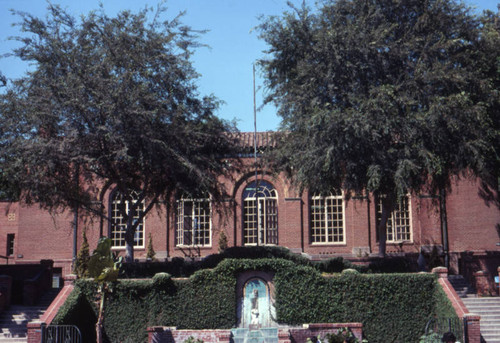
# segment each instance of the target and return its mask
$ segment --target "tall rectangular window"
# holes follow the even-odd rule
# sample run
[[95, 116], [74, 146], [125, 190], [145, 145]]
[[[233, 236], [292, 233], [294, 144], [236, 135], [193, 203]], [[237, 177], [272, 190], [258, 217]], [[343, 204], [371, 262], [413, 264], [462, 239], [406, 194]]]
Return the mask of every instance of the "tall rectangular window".
[[345, 236], [344, 203], [342, 194], [334, 194], [336, 195], [324, 196], [313, 196], [310, 201], [310, 229], [311, 243], [316, 244], [341, 244], [345, 243]]
[[116, 248], [124, 248], [126, 245], [125, 236], [127, 225], [127, 215], [132, 215], [132, 219], [136, 222], [139, 221], [134, 236], [134, 247], [139, 248], [144, 248], [144, 219], [143, 215], [144, 209], [144, 202], [140, 203], [133, 211], [131, 207], [137, 202], [138, 195], [134, 192], [131, 193], [132, 200], [126, 200], [119, 192], [115, 192], [112, 197], [111, 202], [111, 234], [112, 246]]
[[[409, 196], [406, 196], [399, 201], [395, 206], [394, 209], [389, 216], [387, 221], [387, 225], [386, 234], [387, 234], [386, 241], [396, 243], [406, 241], [412, 241], [411, 211], [410, 200]], [[377, 202], [377, 223], [379, 223], [381, 219], [382, 213], [382, 201], [379, 199]]]
[[14, 254], [14, 248], [15, 238], [15, 234], [7, 234], [7, 241], [6, 252], [6, 256], [13, 256]]
[[182, 198], [177, 201], [176, 235], [176, 246], [211, 246], [211, 204], [209, 198], [196, 199], [188, 198]]

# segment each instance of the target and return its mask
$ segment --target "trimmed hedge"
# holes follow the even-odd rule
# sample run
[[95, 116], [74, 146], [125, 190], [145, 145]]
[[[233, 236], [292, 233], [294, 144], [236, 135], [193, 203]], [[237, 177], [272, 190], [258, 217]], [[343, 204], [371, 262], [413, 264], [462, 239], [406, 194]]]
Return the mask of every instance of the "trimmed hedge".
[[[287, 260], [274, 259], [228, 259], [221, 262], [212, 270], [197, 271], [190, 279], [174, 280], [169, 274], [162, 273], [149, 280], [122, 280], [115, 284], [106, 304], [104, 328], [108, 342], [147, 342], [146, 326], [176, 326], [180, 329], [229, 328], [236, 326], [236, 278], [241, 272], [251, 270], [274, 271], [275, 299], [276, 314], [280, 322], [292, 325], [319, 322], [363, 322], [364, 333], [369, 342], [394, 342], [407, 343], [416, 342], [423, 333], [427, 320], [435, 315], [453, 311], [444, 294], [440, 293], [435, 276], [430, 274], [361, 274], [355, 271], [345, 271], [340, 275], [325, 277], [315, 268]], [[61, 324], [89, 325], [78, 321], [85, 317], [94, 318], [97, 311], [94, 304], [95, 284], [90, 280], [78, 280], [74, 293], [55, 319]], [[84, 342], [93, 342], [89, 334]]]
[[[169, 261], [163, 262], [145, 262], [124, 263], [122, 269], [121, 278], [145, 278], [152, 277], [158, 273], [168, 273], [174, 277], [189, 277], [199, 270], [215, 268], [221, 262], [227, 259], [251, 259], [276, 258], [291, 261], [298, 265], [310, 266], [322, 272], [329, 273], [336, 273], [348, 268], [357, 270], [361, 272], [371, 272], [368, 267], [355, 265], [341, 257], [334, 257], [329, 259], [318, 261], [312, 261], [305, 257], [296, 253], [292, 253], [289, 249], [282, 247], [257, 246], [255, 247], [231, 247], [226, 249], [221, 253], [209, 255], [200, 260], [193, 260], [176, 257]], [[377, 270], [381, 267], [377, 264]]]

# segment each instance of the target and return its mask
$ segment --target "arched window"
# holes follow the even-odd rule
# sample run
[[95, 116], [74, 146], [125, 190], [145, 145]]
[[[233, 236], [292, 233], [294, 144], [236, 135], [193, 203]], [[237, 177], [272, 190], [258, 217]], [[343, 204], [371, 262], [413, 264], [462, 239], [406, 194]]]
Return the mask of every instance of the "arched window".
[[335, 192], [327, 196], [313, 195], [310, 200], [310, 229], [311, 243], [316, 244], [340, 244], [345, 243], [345, 223], [344, 204], [343, 197], [341, 192]]
[[127, 216], [132, 214], [134, 222], [140, 220], [139, 224], [137, 226], [134, 237], [134, 247], [139, 248], [144, 248], [144, 219], [143, 215], [144, 209], [144, 201], [136, 207], [134, 213], [130, 213], [131, 209], [131, 205], [136, 203], [138, 198], [139, 198], [137, 192], [133, 191], [129, 194], [131, 200], [127, 200], [118, 190], [112, 193], [110, 202], [111, 204], [111, 220], [110, 237], [112, 241], [112, 246], [123, 248], [126, 246], [125, 238], [125, 234], [127, 226]]
[[246, 245], [272, 244], [278, 244], [278, 219], [277, 196], [277, 192], [269, 182], [261, 180], [257, 183], [254, 181], [248, 184], [243, 191], [243, 243]]
[[211, 246], [211, 203], [209, 197], [203, 196], [195, 197], [183, 195], [176, 203], [176, 246]]

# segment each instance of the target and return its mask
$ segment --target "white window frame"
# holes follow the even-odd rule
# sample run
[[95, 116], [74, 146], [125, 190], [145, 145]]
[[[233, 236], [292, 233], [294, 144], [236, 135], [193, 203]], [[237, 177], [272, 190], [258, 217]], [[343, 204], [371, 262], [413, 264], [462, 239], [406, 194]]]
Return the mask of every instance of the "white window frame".
[[[243, 207], [242, 211], [243, 219], [243, 245], [247, 246], [266, 245], [278, 245], [278, 193], [274, 186], [269, 182], [265, 180], [258, 180], [258, 191], [256, 188], [256, 181], [249, 182], [245, 187], [243, 194]], [[258, 198], [258, 208], [256, 208], [256, 201]], [[258, 216], [255, 215], [258, 211]]]
[[[125, 219], [118, 208], [122, 201], [125, 201], [125, 210], [128, 214], [130, 205], [129, 200], [123, 200], [121, 195], [117, 190], [111, 195], [110, 208], [110, 237], [112, 241], [112, 249], [123, 249], [126, 247], [125, 236], [126, 228], [127, 224]], [[144, 237], [145, 227], [145, 221], [143, 216], [141, 223], [136, 228], [134, 236], [134, 248], [140, 249], [145, 247]], [[137, 212], [134, 216], [135, 221], [141, 216], [145, 206], [144, 199], [142, 202], [142, 206], [137, 208]], [[138, 198], [137, 192], [133, 191], [130, 196], [134, 199]], [[133, 200], [131, 201], [135, 202], [138, 200]]]
[[[386, 243], [400, 243], [407, 242], [412, 243], [413, 241], [412, 213], [411, 198], [412, 196], [408, 195], [396, 203], [393, 210], [388, 217], [386, 228]], [[377, 225], [380, 220], [382, 211], [382, 202], [379, 198], [377, 205]]]
[[[310, 205], [309, 209], [310, 213], [310, 240], [312, 245], [345, 245], [346, 241], [346, 231], [345, 208], [344, 194], [341, 192], [335, 194], [331, 194], [327, 196], [313, 195], [310, 200]], [[340, 211], [335, 211], [338, 207], [342, 207]], [[315, 210], [319, 207], [319, 211]]]
[[[177, 247], [212, 247], [212, 206], [210, 198], [198, 198], [182, 197], [176, 201], [176, 236], [175, 238]], [[191, 237], [191, 242], [186, 242], [187, 227], [189, 228]], [[189, 203], [191, 204], [189, 213], [186, 213], [186, 209], [189, 209], [186, 205]], [[205, 208], [208, 203], [208, 212]], [[195, 225], [192, 224], [194, 220]]]

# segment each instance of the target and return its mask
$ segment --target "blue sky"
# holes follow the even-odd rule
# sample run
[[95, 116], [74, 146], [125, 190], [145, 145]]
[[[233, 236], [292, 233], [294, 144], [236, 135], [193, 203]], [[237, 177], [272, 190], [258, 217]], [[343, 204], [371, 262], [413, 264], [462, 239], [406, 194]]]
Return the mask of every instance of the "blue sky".
[[[200, 95], [213, 94], [224, 102], [217, 114], [221, 117], [228, 120], [236, 119], [239, 131], [254, 131], [253, 108], [253, 91], [252, 64], [262, 56], [266, 46], [252, 29], [259, 24], [258, 16], [263, 15], [278, 15], [288, 8], [285, 0], [170, 0], [165, 3], [168, 9], [165, 15], [170, 19], [182, 11], [186, 11], [182, 21], [194, 29], [210, 31], [200, 38], [200, 42], [209, 45], [211, 48], [201, 48], [193, 55], [193, 64], [201, 76], [198, 81]], [[12, 26], [19, 18], [10, 14], [9, 9], [15, 9], [43, 17], [46, 13], [47, 2], [43, 0], [0, 0], [0, 55], [10, 52], [16, 42], [9, 41], [8, 37], [18, 34], [17, 28]], [[85, 0], [81, 1], [69, 0], [54, 0], [53, 3], [59, 4], [70, 13], [77, 16], [98, 8], [100, 1], [109, 15], [114, 15], [118, 10], [128, 9], [136, 11], [147, 5], [155, 7], [158, 1], [148, 0]], [[257, 114], [257, 131], [277, 130], [280, 120], [273, 105], [266, 105]], [[2, 58], [0, 62], [0, 71], [9, 78], [19, 78], [26, 70], [28, 66], [13, 58]], [[477, 11], [488, 9], [496, 11], [498, 0], [467, 0], [466, 3], [476, 7]], [[262, 80], [257, 73], [256, 83], [257, 89], [257, 106], [260, 108], [265, 90], [262, 86]], [[291, 3], [300, 4], [302, 0], [292, 0]]]

